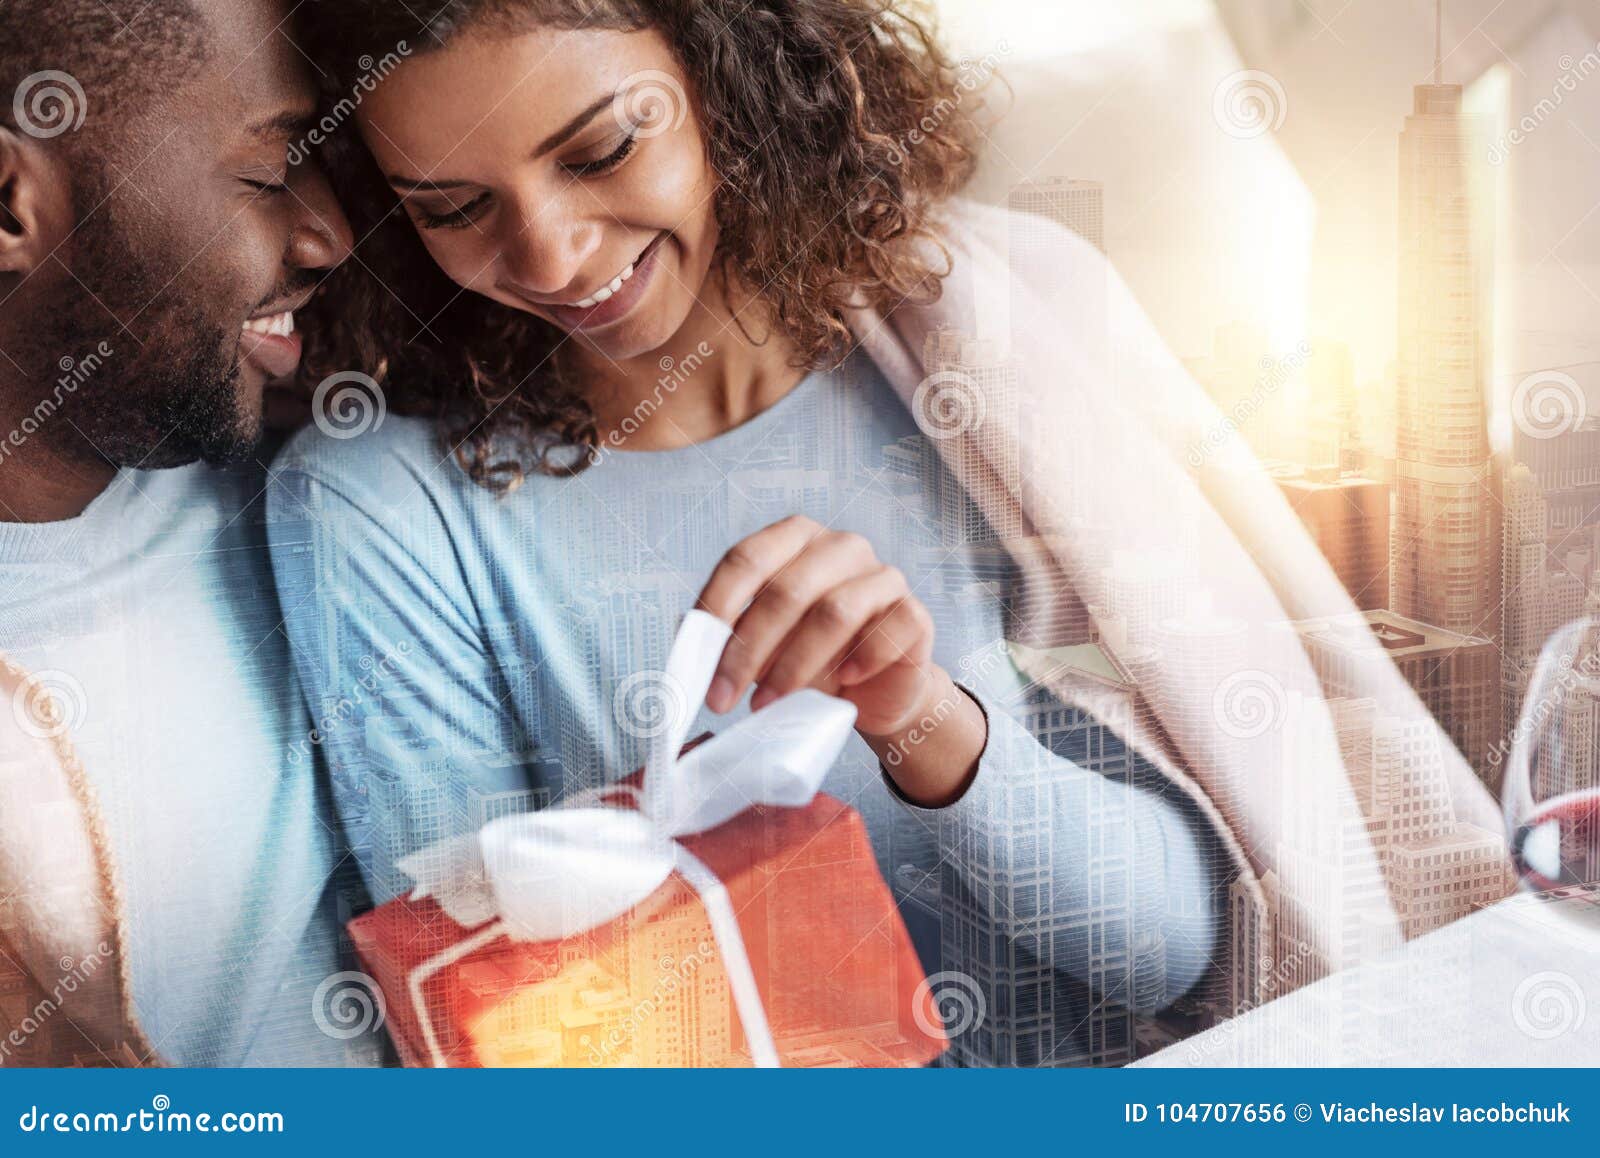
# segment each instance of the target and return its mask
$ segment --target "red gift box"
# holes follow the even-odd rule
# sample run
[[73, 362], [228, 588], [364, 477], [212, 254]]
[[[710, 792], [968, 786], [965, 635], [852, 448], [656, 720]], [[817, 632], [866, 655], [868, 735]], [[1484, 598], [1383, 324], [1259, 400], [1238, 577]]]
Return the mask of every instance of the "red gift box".
[[[558, 940], [529, 943], [494, 934], [492, 923], [468, 928], [454, 922], [434, 899], [395, 899], [355, 919], [349, 926], [357, 951], [385, 994], [389, 1031], [405, 1064], [461, 1066], [748, 1066], [753, 1055], [731, 988], [726, 947], [718, 943], [704, 898], [676, 871], [647, 899], [600, 928]], [[713, 829], [678, 839], [725, 887], [780, 1063], [786, 1066], [913, 1066], [929, 1063], [947, 1048], [942, 1022], [889, 889], [880, 876], [861, 815], [837, 800], [819, 793], [803, 808], [754, 806]], [[423, 1029], [424, 1013], [435, 1037], [435, 1054]]]

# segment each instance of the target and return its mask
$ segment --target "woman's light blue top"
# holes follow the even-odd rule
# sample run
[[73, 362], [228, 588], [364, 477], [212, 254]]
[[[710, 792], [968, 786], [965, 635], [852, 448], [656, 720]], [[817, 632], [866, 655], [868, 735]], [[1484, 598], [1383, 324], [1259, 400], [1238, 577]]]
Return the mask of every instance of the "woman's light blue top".
[[[376, 897], [393, 897], [410, 887], [396, 860], [421, 845], [631, 772], [643, 762], [644, 740], [626, 719], [637, 673], [661, 670], [677, 625], [723, 554], [740, 539], [792, 513], [867, 537], [883, 561], [899, 568], [936, 621], [935, 659], [977, 698], [989, 717], [989, 739], [972, 789], [951, 807], [933, 812], [900, 801], [861, 737], [855, 735], [824, 787], [865, 815], [879, 862], [930, 972], [958, 975], [982, 993], [987, 1017], [965, 1042], [967, 1059], [1015, 1064], [1115, 1057], [1132, 1023], [1123, 1006], [1153, 1009], [1180, 997], [1207, 969], [1216, 936], [1214, 859], [1203, 823], [1146, 785], [1106, 729], [1019, 678], [1002, 644], [1007, 559], [880, 372], [859, 356], [835, 371], [814, 374], [757, 417], [711, 440], [669, 451], [609, 451], [575, 477], [533, 476], [503, 499], [469, 481], [426, 422], [395, 417], [351, 440], [308, 429], [280, 456], [270, 497], [270, 535], [290, 639], [330, 759], [336, 799]], [[730, 722], [705, 712], [691, 734]], [[646, 421], [671, 421], [670, 400]], [[663, 395], [692, 387], [664, 377]], [[1018, 720], [1046, 732], [1046, 747]]]

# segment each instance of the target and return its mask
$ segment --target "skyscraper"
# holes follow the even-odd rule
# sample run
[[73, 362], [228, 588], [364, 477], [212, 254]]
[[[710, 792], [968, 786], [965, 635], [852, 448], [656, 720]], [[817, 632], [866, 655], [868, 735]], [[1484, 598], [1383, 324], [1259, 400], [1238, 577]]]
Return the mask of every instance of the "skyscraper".
[[[1035, 181], [1025, 181], [1014, 187], [1008, 195], [1008, 206], [1011, 210], [1046, 218], [1070, 229], [1090, 242], [1104, 254], [1106, 248], [1104, 232], [1104, 185], [1098, 181], [1050, 177]], [[1012, 223], [1012, 229], [1021, 231], [1013, 240], [1013, 245], [1028, 243], [1026, 220]]]
[[1339, 472], [1337, 467], [1303, 469], [1290, 467], [1271, 471], [1279, 487], [1316, 542], [1359, 610], [1375, 610], [1387, 607], [1389, 595], [1390, 488], [1380, 481]]
[[1400, 137], [1396, 493], [1392, 582], [1393, 609], [1410, 618], [1463, 635], [1499, 638], [1499, 532], [1487, 422], [1484, 351], [1479, 337], [1485, 303], [1480, 301], [1473, 231], [1470, 124], [1462, 115], [1462, 86], [1439, 83], [1437, 61], [1433, 83], [1414, 88], [1414, 108]]

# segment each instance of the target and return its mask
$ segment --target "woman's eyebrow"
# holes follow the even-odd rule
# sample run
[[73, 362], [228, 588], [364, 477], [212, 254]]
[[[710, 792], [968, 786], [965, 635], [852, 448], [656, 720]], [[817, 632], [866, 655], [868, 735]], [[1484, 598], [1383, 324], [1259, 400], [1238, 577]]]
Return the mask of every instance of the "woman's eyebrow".
[[[558, 148], [580, 132], [602, 111], [615, 103], [615, 94], [610, 94], [598, 98], [543, 141], [530, 155], [535, 158], [546, 154]], [[463, 179], [415, 179], [395, 174], [385, 174], [390, 186], [403, 191], [436, 191], [464, 186], [476, 183]]]
[[539, 157], [561, 146], [582, 130], [601, 110], [614, 104], [616, 99], [615, 94], [608, 94], [597, 99], [589, 106], [573, 118], [564, 126], [548, 137], [533, 153], [532, 157]]

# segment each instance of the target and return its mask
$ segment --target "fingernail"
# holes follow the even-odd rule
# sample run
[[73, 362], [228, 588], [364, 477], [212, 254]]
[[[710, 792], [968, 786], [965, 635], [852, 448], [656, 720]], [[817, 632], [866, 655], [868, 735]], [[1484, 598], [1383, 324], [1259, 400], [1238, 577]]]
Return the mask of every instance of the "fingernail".
[[752, 697], [751, 705], [752, 711], [757, 711], [778, 697], [773, 690], [767, 687], [757, 688], [757, 690]]
[[731, 707], [734, 690], [732, 682], [727, 676], [719, 675], [714, 679], [707, 696], [707, 705], [714, 712], [719, 714], [727, 711]]
[[854, 660], [850, 660], [843, 663], [835, 672], [836, 678], [841, 685], [848, 685], [854, 681], [860, 670], [860, 664]]

